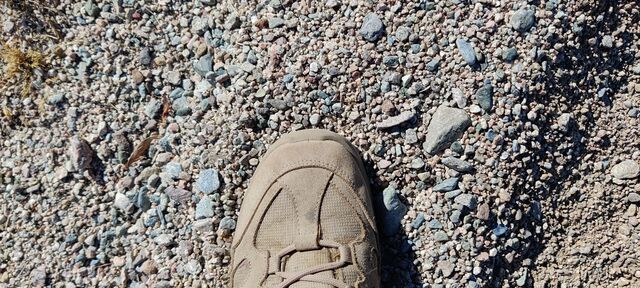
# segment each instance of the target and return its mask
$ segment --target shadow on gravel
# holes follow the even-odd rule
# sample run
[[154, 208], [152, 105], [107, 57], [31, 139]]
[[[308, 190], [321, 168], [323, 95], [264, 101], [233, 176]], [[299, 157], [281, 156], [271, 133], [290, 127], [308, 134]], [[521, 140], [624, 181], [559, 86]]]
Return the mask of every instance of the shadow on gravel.
[[[586, 144], [591, 142], [598, 115], [594, 115], [591, 108], [599, 106], [608, 109], [612, 106], [614, 96], [627, 84], [627, 79], [617, 73], [634, 62], [634, 56], [628, 52], [633, 40], [633, 36], [626, 32], [615, 36], [614, 47], [608, 49], [602, 45], [604, 36], [611, 35], [621, 23], [620, 9], [626, 4], [639, 1], [615, 1], [602, 0], [584, 4], [578, 9], [590, 17], [581, 24], [573, 19], [565, 22], [562, 30], [557, 32], [549, 42], [550, 47], [538, 47], [548, 51], [559, 45], [556, 56], [538, 55], [538, 62], [547, 61], [549, 66], [545, 75], [540, 75], [535, 81], [542, 85], [538, 91], [524, 91], [521, 96], [529, 103], [543, 104], [545, 112], [533, 123], [540, 128], [539, 137], [526, 147], [532, 152], [523, 156], [532, 156], [527, 165], [516, 171], [517, 179], [511, 188], [515, 196], [506, 206], [506, 211], [523, 211], [522, 220], [512, 223], [516, 226], [510, 233], [520, 232], [520, 245], [501, 244], [507, 249], [501, 255], [512, 255], [513, 259], [498, 258], [492, 263], [494, 275], [490, 275], [490, 287], [501, 287], [505, 282], [514, 283], [517, 271], [535, 270], [534, 262], [545, 248], [545, 236], [566, 234], [561, 225], [552, 225], [563, 222], [562, 213], [554, 213], [569, 203], [574, 202], [574, 198], [566, 197], [565, 184], [578, 180], [581, 176], [574, 173], [585, 155], [591, 152]], [[586, 107], [590, 109], [583, 117], [570, 121], [565, 131], [553, 128], [563, 113], [578, 115], [575, 110]], [[577, 43], [569, 44], [565, 36], [569, 30], [576, 35]], [[600, 147], [611, 145], [604, 137], [595, 144]], [[628, 23], [639, 23], [640, 15], [634, 14]], [[527, 276], [524, 287], [533, 287], [535, 283]], [[543, 231], [543, 222], [550, 226]]]
[[[402, 288], [423, 287], [418, 268], [416, 264], [416, 256], [412, 248], [411, 243], [402, 226], [396, 235], [390, 236], [386, 236], [382, 233], [381, 224], [382, 215], [379, 215], [378, 209], [374, 209], [379, 233], [379, 240], [381, 259], [381, 271], [382, 287], [389, 288]], [[369, 178], [374, 180], [370, 187], [373, 193], [374, 198], [380, 195], [386, 186], [382, 185], [376, 175], [373, 165], [370, 161], [363, 161]]]

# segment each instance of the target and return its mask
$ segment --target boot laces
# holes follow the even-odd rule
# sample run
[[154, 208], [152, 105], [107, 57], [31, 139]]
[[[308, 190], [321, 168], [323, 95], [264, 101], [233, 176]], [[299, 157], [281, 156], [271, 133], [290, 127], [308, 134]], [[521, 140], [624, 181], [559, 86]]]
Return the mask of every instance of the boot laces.
[[272, 272], [283, 279], [283, 281], [272, 288], [286, 288], [295, 283], [301, 281], [330, 285], [337, 288], [351, 288], [353, 287], [337, 279], [317, 274], [321, 272], [334, 270], [348, 265], [352, 263], [352, 255], [349, 247], [333, 241], [323, 240], [319, 240], [318, 243], [321, 248], [337, 248], [340, 254], [339, 260], [332, 262], [313, 266], [301, 271], [293, 272], [288, 272], [280, 271], [281, 267], [281, 259], [287, 255], [296, 252], [305, 252], [303, 251], [299, 251], [293, 244], [282, 249], [274, 258], [272, 263], [270, 263], [271, 268], [276, 270], [272, 271]]

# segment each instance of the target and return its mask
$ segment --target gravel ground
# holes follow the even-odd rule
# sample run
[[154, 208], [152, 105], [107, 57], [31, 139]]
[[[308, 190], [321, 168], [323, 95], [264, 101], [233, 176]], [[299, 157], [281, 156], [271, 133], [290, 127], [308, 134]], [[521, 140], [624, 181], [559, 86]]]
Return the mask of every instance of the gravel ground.
[[361, 149], [372, 180], [383, 253], [383, 287], [640, 287], [640, 180], [640, 96], [640, 13], [637, 1], [524, 1], [502, 0], [388, 1], [381, 3], [357, 0], [239, 2], [220, 0], [172, 1], [49, 1], [48, 21], [38, 21], [40, 14], [9, 9], [10, 0], [1, 5], [1, 46], [40, 49], [48, 55], [48, 67], [34, 68], [30, 94], [19, 96], [24, 83], [9, 79], [1, 81], [0, 164], [0, 287], [52, 286], [57, 287], [228, 287], [229, 246], [245, 188], [266, 149], [284, 133], [307, 128], [325, 128], [342, 134]]

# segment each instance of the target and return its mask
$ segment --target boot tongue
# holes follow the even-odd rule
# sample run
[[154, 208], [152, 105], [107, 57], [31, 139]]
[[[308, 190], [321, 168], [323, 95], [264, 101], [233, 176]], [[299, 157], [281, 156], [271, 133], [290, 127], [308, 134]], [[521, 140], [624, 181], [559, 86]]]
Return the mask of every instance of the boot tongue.
[[[330, 250], [325, 248], [324, 249], [301, 252], [294, 253], [285, 260], [282, 260], [285, 262], [284, 271], [287, 272], [297, 272], [309, 269], [311, 267], [317, 266], [332, 262]], [[319, 283], [315, 283], [303, 281], [296, 282], [289, 287], [296, 288], [334, 288], [333, 286]], [[325, 271], [314, 274], [320, 276], [328, 278], [334, 278], [333, 271]]]

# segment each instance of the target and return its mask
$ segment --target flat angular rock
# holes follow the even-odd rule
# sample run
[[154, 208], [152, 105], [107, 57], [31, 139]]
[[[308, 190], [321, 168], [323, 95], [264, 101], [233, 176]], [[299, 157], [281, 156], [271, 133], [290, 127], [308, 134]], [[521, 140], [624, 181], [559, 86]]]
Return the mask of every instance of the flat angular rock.
[[454, 170], [458, 172], [469, 172], [473, 171], [473, 165], [470, 163], [461, 159], [453, 157], [448, 157], [441, 160], [443, 164], [449, 168]]
[[457, 189], [459, 180], [459, 178], [455, 177], [453, 177], [448, 179], [444, 180], [436, 185], [431, 189], [435, 192], [446, 192], [451, 191]]
[[75, 135], [70, 141], [68, 152], [71, 163], [74, 168], [82, 172], [88, 170], [92, 167], [92, 163], [94, 159], [95, 153], [87, 141]]
[[470, 209], [475, 209], [477, 206], [477, 196], [471, 194], [465, 193], [466, 194], [461, 194], [457, 196], [454, 200], [455, 203], [462, 205]]
[[212, 232], [213, 230], [213, 220], [210, 218], [206, 218], [204, 219], [196, 220], [193, 224], [195, 230], [199, 231], [200, 232]]
[[204, 77], [207, 73], [212, 71], [213, 68], [212, 59], [213, 58], [211, 54], [206, 54], [199, 58], [199, 60], [193, 65], [195, 72]]
[[428, 127], [423, 145], [423, 149], [428, 153], [433, 155], [440, 152], [446, 148], [449, 147], [452, 142], [458, 139], [469, 126], [471, 124], [471, 120], [465, 111], [461, 109], [453, 108], [444, 106], [440, 106], [433, 115]]
[[458, 49], [460, 54], [467, 64], [471, 66], [475, 65], [477, 61], [474, 48], [465, 40], [459, 37], [456, 41], [456, 45]]
[[268, 27], [271, 29], [277, 28], [283, 26], [285, 23], [283, 19], [278, 17], [272, 17], [268, 19]]
[[179, 203], [183, 204], [187, 202], [191, 199], [192, 192], [181, 188], [171, 187], [167, 187], [165, 190], [165, 194], [172, 200]]
[[200, 191], [208, 194], [213, 192], [219, 189], [220, 185], [219, 176], [217, 171], [213, 169], [207, 169], [200, 172], [196, 181], [196, 188]]
[[376, 124], [377, 129], [386, 129], [394, 127], [402, 124], [414, 118], [415, 114], [412, 112], [402, 112], [402, 113], [396, 116], [390, 117]]

